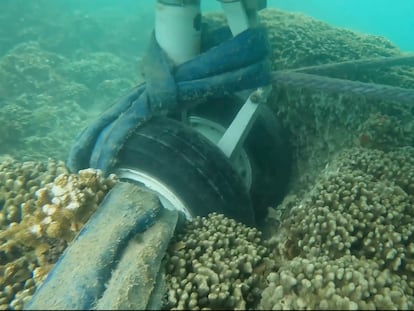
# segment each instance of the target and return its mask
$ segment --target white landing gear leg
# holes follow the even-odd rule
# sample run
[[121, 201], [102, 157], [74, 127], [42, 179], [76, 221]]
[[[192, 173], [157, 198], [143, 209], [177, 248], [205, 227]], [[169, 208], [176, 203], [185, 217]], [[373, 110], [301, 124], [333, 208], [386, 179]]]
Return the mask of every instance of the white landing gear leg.
[[175, 64], [178, 65], [198, 55], [200, 51], [201, 25], [200, 0], [158, 0], [156, 5], [155, 24], [155, 34], [157, 42]]
[[[218, 147], [225, 153], [228, 158], [232, 161], [238, 156], [243, 145], [245, 139], [257, 117], [259, 112], [259, 105], [265, 103], [271, 90], [271, 85], [265, 87], [259, 88], [250, 95], [218, 143]], [[228, 24], [232, 32], [233, 36], [235, 36], [251, 27], [257, 26], [258, 21], [257, 11], [266, 7], [266, 1], [256, 0], [220, 0], [224, 11], [226, 15]]]

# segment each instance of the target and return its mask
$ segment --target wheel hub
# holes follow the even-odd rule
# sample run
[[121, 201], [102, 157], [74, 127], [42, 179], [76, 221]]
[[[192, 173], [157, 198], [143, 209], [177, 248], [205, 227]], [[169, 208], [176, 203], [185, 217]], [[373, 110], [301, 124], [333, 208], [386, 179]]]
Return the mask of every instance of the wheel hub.
[[192, 220], [193, 216], [191, 215], [190, 211], [179, 197], [166, 185], [159, 180], [144, 172], [136, 169], [124, 168], [118, 168], [115, 173], [121, 180], [124, 179], [142, 184], [157, 194], [162, 204], [166, 209], [171, 210], [177, 210], [184, 214], [187, 220]]
[[[225, 127], [218, 123], [192, 114], [189, 118], [189, 123], [191, 127], [215, 144], [219, 142], [221, 138], [226, 131]], [[232, 165], [240, 175], [242, 178], [244, 183], [249, 190], [252, 184], [252, 169], [251, 165], [250, 160], [245, 150], [242, 148], [239, 153], [236, 157], [236, 159]]]

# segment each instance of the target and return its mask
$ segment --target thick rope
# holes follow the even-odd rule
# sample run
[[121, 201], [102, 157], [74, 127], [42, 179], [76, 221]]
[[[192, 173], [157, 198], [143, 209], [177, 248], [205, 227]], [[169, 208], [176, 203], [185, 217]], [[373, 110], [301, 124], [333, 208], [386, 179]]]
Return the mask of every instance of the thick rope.
[[381, 57], [369, 58], [327, 64], [314, 66], [304, 67], [299, 68], [290, 70], [289, 71], [306, 73], [319, 74], [330, 74], [340, 72], [352, 72], [364, 70], [381, 67], [383, 68], [386, 66], [404, 66], [402, 65], [410, 66], [414, 65], [414, 53], [409, 53], [390, 57]]
[[369, 83], [326, 77], [310, 74], [288, 71], [274, 71], [272, 74], [272, 79], [273, 83], [294, 87], [308, 88], [314, 90], [350, 94], [348, 95], [363, 96], [374, 99], [383, 100], [396, 101], [406, 103], [414, 104], [414, 89], [408, 89], [386, 85]]

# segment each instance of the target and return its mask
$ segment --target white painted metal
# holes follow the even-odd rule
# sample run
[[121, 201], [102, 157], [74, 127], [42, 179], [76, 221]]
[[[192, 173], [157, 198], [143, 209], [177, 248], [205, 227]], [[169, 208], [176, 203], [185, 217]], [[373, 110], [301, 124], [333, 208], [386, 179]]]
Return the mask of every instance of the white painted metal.
[[155, 24], [155, 36], [158, 43], [175, 64], [180, 64], [190, 59], [199, 54], [200, 50], [200, 43], [201, 33], [200, 24], [201, 20], [200, 5], [200, 1], [192, 1], [182, 6], [167, 4], [158, 1], [156, 5]]
[[[204, 118], [193, 115], [189, 117], [189, 125], [198, 132], [204, 136], [208, 139], [213, 143], [217, 145], [223, 136], [227, 129], [220, 124]], [[242, 146], [238, 151], [231, 163], [236, 170], [242, 178], [248, 190], [251, 188], [252, 182], [252, 166], [248, 155]]]
[[271, 89], [271, 85], [266, 87], [259, 88], [250, 95], [244, 105], [243, 105], [234, 119], [220, 140], [217, 145], [226, 155], [232, 162], [239, 153], [245, 139], [257, 117], [259, 109], [259, 105], [265, 102]]
[[243, 1], [236, 1], [232, 2], [221, 2], [222, 8], [227, 18], [227, 22], [234, 37], [235, 36], [244, 31], [248, 29], [250, 25], [250, 20], [242, 2]]

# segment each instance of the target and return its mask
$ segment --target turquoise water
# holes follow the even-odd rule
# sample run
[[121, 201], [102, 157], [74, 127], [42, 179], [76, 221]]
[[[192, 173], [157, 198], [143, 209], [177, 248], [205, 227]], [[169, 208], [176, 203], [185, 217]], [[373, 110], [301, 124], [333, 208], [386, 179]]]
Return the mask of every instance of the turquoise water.
[[[396, 0], [392, 1], [388, 0], [268, 0], [268, 7], [273, 7], [294, 12], [300, 12], [331, 24], [335, 26], [347, 28], [355, 31], [384, 36], [391, 40], [403, 50], [414, 51], [414, 1], [410, 0]], [[216, 1], [207, 0], [202, 3], [204, 9], [209, 10], [220, 10], [220, 4]]]
[[414, 28], [414, 1], [410, 0], [306, 0], [269, 0], [268, 5], [291, 11], [302, 12], [336, 26], [343, 27], [362, 32], [384, 36], [391, 40], [403, 50], [407, 50], [414, 51], [414, 38], [413, 34]]
[[[294, 12], [301, 12], [331, 24], [335, 26], [342, 27], [361, 32], [384, 36], [391, 40], [403, 50], [410, 51], [414, 51], [414, 0], [396, 0], [392, 1], [388, 0], [268, 0], [268, 7], [272, 7]], [[65, 5], [75, 8], [92, 11], [106, 7], [113, 9], [117, 7], [131, 14], [138, 9], [140, 14], [151, 14], [156, 0], [135, 1], [131, 0], [122, 0], [116, 2], [105, 0], [78, 1], [62, 1]], [[217, 11], [221, 9], [219, 1], [215, 0], [202, 0], [202, 11]]]

